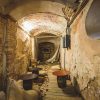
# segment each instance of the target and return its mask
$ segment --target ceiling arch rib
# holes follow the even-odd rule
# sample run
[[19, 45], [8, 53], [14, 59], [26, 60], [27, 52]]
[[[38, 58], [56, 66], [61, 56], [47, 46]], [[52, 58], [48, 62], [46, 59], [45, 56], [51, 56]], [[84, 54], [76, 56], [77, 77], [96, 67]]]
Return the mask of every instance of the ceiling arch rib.
[[45, 32], [47, 33], [43, 32], [42, 33], [37, 35], [37, 37], [48, 36], [54, 36], [55, 38], [56, 35], [51, 33]]
[[32, 36], [36, 36], [40, 35], [44, 33], [49, 33], [57, 36], [61, 36], [63, 34], [61, 32], [50, 29], [50, 31], [48, 28], [44, 29], [42, 28], [37, 29], [33, 30], [32, 34], [30, 35]]
[[53, 14], [45, 13], [35, 13], [37, 14], [32, 14], [23, 18], [18, 21], [19, 26], [23, 28], [22, 29], [26, 30], [27, 32], [26, 28], [27, 30], [28, 26], [27, 24], [25, 28], [24, 24], [26, 21], [28, 25], [29, 22], [29, 27], [31, 28], [30, 32], [31, 30], [31, 35], [34, 36], [35, 36], [43, 32], [52, 33], [56, 34], [54, 35], [59, 35], [66, 32], [67, 21], [66, 20], [64, 17], [58, 16]]

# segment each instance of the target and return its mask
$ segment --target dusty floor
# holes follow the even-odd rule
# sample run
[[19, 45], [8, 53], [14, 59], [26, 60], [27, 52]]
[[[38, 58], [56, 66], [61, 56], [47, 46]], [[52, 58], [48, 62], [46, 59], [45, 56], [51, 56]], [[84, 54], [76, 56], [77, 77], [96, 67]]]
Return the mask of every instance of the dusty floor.
[[[42, 84], [40, 83], [37, 84], [33, 83], [33, 87], [31, 87], [37, 91], [40, 91], [40, 95], [41, 95], [39, 100], [56, 100], [54, 99], [59, 100], [82, 100], [82, 99], [77, 93], [72, 85], [70, 81], [66, 81], [66, 85], [68, 85], [64, 88], [59, 88], [57, 82], [57, 77], [51, 73], [55, 72], [54, 71], [59, 69], [60, 68], [58, 64], [56, 65], [49, 64], [45, 65], [42, 65], [36, 66], [43, 69], [40, 71], [40, 74], [48, 74], [45, 76], [45, 80]], [[2, 100], [4, 100], [3, 98]]]
[[49, 80], [47, 84], [46, 90], [43, 100], [56, 100], [54, 99], [59, 100], [82, 100], [82, 99], [76, 92], [74, 88], [70, 83], [70, 82], [67, 81], [66, 85], [67, 83], [67, 87], [65, 88], [59, 88], [57, 82], [57, 77], [51, 73], [60, 67], [58, 66], [60, 65], [44, 65], [44, 69], [46, 70], [48, 74], [48, 78]]

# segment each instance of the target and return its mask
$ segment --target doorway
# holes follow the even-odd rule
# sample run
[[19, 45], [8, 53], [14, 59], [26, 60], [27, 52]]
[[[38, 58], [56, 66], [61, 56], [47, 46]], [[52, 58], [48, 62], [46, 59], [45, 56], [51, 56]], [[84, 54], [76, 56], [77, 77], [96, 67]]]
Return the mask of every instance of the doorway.
[[39, 43], [38, 46], [38, 59], [40, 62], [44, 62], [53, 56], [55, 50], [55, 46], [54, 43], [48, 42], [41, 42], [43, 43]]

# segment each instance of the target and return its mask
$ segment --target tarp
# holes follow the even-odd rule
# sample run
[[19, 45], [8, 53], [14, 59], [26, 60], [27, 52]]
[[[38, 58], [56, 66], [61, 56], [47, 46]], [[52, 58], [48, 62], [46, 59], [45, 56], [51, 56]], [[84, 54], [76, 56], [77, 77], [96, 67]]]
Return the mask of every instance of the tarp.
[[49, 59], [45, 62], [51, 62], [52, 63], [59, 60], [60, 52], [59, 54], [60, 44], [56, 50], [55, 54]]

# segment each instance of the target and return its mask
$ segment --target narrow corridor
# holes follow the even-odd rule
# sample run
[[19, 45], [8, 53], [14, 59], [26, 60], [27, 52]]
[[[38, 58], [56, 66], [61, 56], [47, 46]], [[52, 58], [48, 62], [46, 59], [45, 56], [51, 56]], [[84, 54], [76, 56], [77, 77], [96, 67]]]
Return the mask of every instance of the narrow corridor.
[[[70, 83], [69, 86], [67, 82], [66, 84], [67, 84], [66, 88], [59, 88], [57, 82], [57, 76], [53, 75], [53, 71], [56, 71], [52, 69], [51, 70], [52, 67], [51, 65], [51, 68], [48, 70], [49, 83], [48, 84], [48, 92], [47, 90], [46, 95], [44, 99], [45, 100], [82, 100], [80, 96], [79, 98], [79, 96], [72, 85]], [[55, 67], [57, 66], [56, 64]]]
[[[42, 100], [40, 99], [49, 100], [83, 100], [100, 100], [100, 0], [0, 0], [0, 100]], [[58, 71], [61, 74], [57, 74]]]

